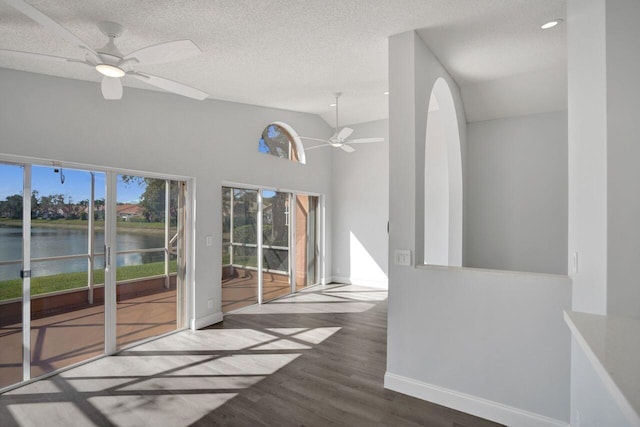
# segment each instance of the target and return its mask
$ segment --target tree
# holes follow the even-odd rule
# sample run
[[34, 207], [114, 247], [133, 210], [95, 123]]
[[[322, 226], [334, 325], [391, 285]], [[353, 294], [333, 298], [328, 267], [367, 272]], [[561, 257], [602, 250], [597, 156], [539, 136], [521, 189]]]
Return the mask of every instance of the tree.
[[5, 218], [16, 219], [21, 219], [23, 215], [23, 204], [22, 195], [17, 194], [6, 197], [6, 201], [0, 202], [0, 216]]
[[[143, 209], [143, 215], [148, 222], [160, 222], [164, 220], [165, 208], [165, 180], [150, 178], [145, 178], [137, 176], [122, 175], [123, 182], [128, 183], [132, 182], [143, 183], [146, 185], [145, 190], [142, 195], [139, 204]], [[170, 181], [170, 215], [172, 224], [175, 223], [177, 216], [177, 207], [178, 185], [177, 181]]]
[[31, 201], [31, 218], [33, 219], [37, 218], [40, 214], [39, 200], [38, 197], [39, 194], [37, 190], [33, 190], [32, 192]]
[[42, 217], [49, 219], [56, 219], [62, 217], [65, 213], [67, 209], [66, 208], [64, 200], [64, 196], [61, 194], [53, 194], [55, 195], [42, 196], [39, 203], [39, 210]]
[[265, 220], [265, 225], [272, 225], [268, 231], [265, 227], [263, 233], [266, 241], [273, 245], [284, 246], [288, 246], [288, 228], [287, 224], [288, 208], [288, 193], [276, 193], [271, 199], [271, 204], [267, 207], [265, 202], [265, 208], [270, 207], [270, 217]]

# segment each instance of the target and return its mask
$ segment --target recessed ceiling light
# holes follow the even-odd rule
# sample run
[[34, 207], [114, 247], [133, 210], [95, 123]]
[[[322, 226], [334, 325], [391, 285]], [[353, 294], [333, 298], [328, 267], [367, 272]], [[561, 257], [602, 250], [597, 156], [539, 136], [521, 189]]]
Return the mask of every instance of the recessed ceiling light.
[[336, 103], [332, 103], [328, 105], [331, 107], [335, 107], [336, 105]]
[[550, 21], [544, 24], [539, 28], [544, 29], [549, 29], [554, 27], [558, 25], [559, 23], [563, 22], [563, 19], [555, 19], [557, 20]]
[[389, 95], [389, 91], [385, 91], [387, 92], [384, 92], [384, 95]]

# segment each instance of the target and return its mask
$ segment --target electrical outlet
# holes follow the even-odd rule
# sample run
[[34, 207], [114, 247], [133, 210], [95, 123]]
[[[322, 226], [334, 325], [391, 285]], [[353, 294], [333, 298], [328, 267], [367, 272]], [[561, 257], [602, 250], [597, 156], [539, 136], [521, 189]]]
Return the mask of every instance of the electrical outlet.
[[213, 236], [209, 236], [211, 235], [207, 236], [206, 235], [205, 240], [206, 246], [211, 247], [209, 246], [213, 246]]
[[394, 252], [394, 261], [395, 265], [402, 266], [410, 266], [411, 264], [411, 251], [409, 250], [402, 250], [396, 249]]
[[212, 299], [208, 299], [207, 302], [207, 307], [208, 309], [212, 309], [213, 307], [213, 301]]

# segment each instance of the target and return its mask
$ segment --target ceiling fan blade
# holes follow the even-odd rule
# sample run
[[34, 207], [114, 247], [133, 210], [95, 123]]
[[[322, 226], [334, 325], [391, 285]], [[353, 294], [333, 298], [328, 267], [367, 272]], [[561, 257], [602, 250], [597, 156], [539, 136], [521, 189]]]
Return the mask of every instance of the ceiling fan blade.
[[318, 138], [308, 137], [300, 136], [301, 139], [305, 139], [308, 140], [324, 142], [324, 143], [328, 145], [331, 143], [327, 140]]
[[135, 58], [141, 64], [157, 64], [181, 60], [196, 56], [202, 53], [199, 47], [191, 40], [177, 40], [158, 44], [139, 49], [126, 55], [123, 59], [126, 60]]
[[355, 149], [349, 145], [345, 144], [344, 144], [339, 147], [344, 151], [350, 153], [355, 151]]
[[5, 0], [3, 1], [21, 12], [25, 15], [49, 30], [55, 33], [60, 37], [75, 45], [85, 49], [94, 55], [97, 56], [96, 52], [82, 40], [39, 10], [22, 0]]
[[369, 143], [382, 142], [386, 139], [382, 138], [379, 138], [373, 137], [371, 138], [362, 138], [346, 141], [350, 144]]
[[64, 63], [67, 62], [76, 62], [85, 63], [74, 59], [56, 56], [42, 54], [29, 52], [10, 50], [4, 49], [0, 49], [0, 55], [2, 56], [18, 58], [31, 59], [36, 59], [45, 60]]
[[172, 93], [199, 100], [204, 100], [210, 95], [200, 90], [175, 81], [144, 73], [135, 72], [129, 74], [148, 84], [165, 90]]
[[337, 135], [337, 139], [343, 141], [349, 137], [354, 131], [353, 129], [346, 127], [344, 127]]
[[104, 76], [102, 80], [101, 87], [102, 92], [104, 99], [109, 100], [121, 100], [123, 93], [123, 87], [120, 78], [113, 78]]
[[318, 145], [310, 147], [305, 147], [304, 150], [305, 152], [309, 150], [320, 148], [328, 147], [331, 145], [325, 144], [323, 145]]

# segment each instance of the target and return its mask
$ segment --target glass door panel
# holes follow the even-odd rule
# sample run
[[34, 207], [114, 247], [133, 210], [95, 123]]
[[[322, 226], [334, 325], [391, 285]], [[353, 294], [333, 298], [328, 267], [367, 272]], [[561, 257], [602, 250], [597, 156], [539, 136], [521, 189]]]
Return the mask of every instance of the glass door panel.
[[317, 220], [318, 196], [296, 195], [295, 214], [295, 243], [295, 259], [296, 291], [303, 288], [317, 283], [317, 259], [318, 255], [317, 234]]
[[[95, 279], [101, 276], [103, 265], [95, 263], [94, 252], [97, 231], [95, 216], [97, 198], [104, 200], [104, 174], [56, 167], [32, 166], [31, 175], [31, 377], [35, 377], [103, 353], [104, 343], [104, 311], [103, 300], [93, 297]], [[93, 221], [88, 219], [93, 213]]]
[[0, 163], [0, 222], [0, 389], [19, 382], [23, 380], [22, 353], [22, 281], [20, 274], [22, 267], [23, 233], [23, 202], [22, 198], [23, 188], [23, 168], [19, 166]]
[[291, 293], [291, 286], [289, 268], [289, 225], [290, 193], [277, 192], [269, 190], [262, 190], [262, 230], [263, 240], [262, 244], [263, 254], [263, 276], [262, 301], [268, 301]]
[[[117, 175], [116, 276], [117, 283], [116, 298], [117, 303], [116, 318], [116, 346], [120, 348], [141, 340], [172, 331], [177, 329], [177, 310], [176, 275], [172, 272], [171, 252], [176, 252], [168, 246], [179, 247], [168, 237], [171, 232], [171, 218], [177, 215], [170, 212], [176, 201], [171, 204], [171, 197], [177, 197], [177, 191], [171, 192], [171, 187], [177, 188], [177, 182], [139, 176]], [[168, 225], [165, 218], [169, 218]]]
[[222, 290], [222, 311], [227, 312], [258, 303], [257, 245], [257, 228], [258, 194], [257, 190], [248, 190], [223, 187], [222, 194], [223, 223]]

